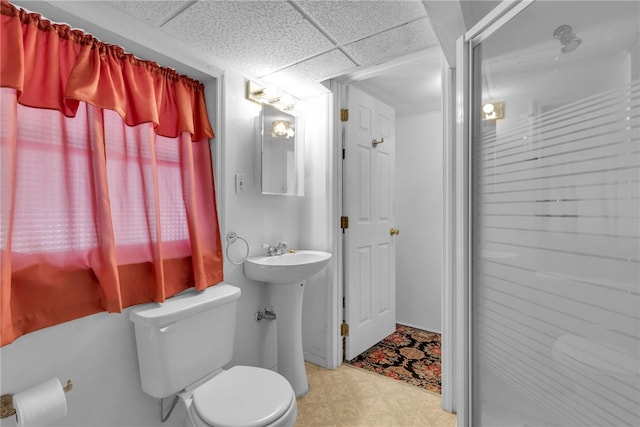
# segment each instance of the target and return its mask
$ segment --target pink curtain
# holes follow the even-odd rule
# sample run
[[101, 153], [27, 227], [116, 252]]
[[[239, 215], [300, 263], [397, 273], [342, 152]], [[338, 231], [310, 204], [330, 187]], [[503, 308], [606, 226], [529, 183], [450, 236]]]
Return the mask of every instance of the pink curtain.
[[170, 70], [125, 54], [122, 49], [103, 44], [92, 37], [20, 11], [3, 0], [0, 50], [0, 278], [1, 342], [3, 346], [28, 332], [101, 311], [119, 312], [126, 306], [164, 299], [191, 286], [201, 290], [223, 280], [222, 255], [216, 209], [209, 138], [213, 136], [206, 114], [202, 85]]

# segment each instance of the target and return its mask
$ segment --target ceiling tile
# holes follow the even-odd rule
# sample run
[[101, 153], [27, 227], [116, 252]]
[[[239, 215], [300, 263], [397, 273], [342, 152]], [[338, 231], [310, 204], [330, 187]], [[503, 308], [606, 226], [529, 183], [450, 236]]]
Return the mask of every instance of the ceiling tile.
[[325, 94], [331, 91], [321, 84], [317, 83], [310, 84], [309, 80], [299, 74], [294, 72], [289, 69], [285, 69], [280, 71], [270, 74], [260, 79], [260, 83], [267, 85], [272, 85], [302, 100], [314, 97], [321, 94]]
[[421, 1], [405, 1], [381, 0], [371, 1], [367, 0], [361, 1], [346, 0], [336, 1], [305, 1], [299, 1], [300, 6], [308, 13], [340, 44], [345, 44], [388, 29], [414, 19], [427, 16]]
[[338, 74], [356, 66], [356, 64], [347, 57], [344, 53], [337, 49], [331, 51], [287, 68], [287, 70], [294, 72], [303, 77], [313, 81], [320, 81]]
[[427, 18], [426, 18], [392, 29], [382, 33], [345, 46], [345, 50], [357, 61], [362, 65], [370, 65], [380, 63], [386, 60], [405, 54], [437, 45], [437, 39]]
[[196, 46], [247, 73], [258, 77], [297, 62], [301, 59], [317, 55], [334, 47], [330, 41], [296, 10], [288, 2], [276, 1], [208, 1], [196, 3], [168, 23], [162, 28], [170, 34]]
[[165, 20], [164, 19], [184, 4], [184, 1], [155, 1], [152, 0], [148, 1], [109, 1], [109, 3], [126, 11], [130, 14], [152, 24], [157, 25]]
[[441, 110], [441, 95], [442, 91], [441, 80], [441, 50], [438, 46], [426, 50], [418, 59], [408, 64], [387, 70], [383, 74], [377, 75], [365, 80], [354, 82], [356, 86], [360, 87], [366, 92], [394, 107], [397, 115], [402, 115]]

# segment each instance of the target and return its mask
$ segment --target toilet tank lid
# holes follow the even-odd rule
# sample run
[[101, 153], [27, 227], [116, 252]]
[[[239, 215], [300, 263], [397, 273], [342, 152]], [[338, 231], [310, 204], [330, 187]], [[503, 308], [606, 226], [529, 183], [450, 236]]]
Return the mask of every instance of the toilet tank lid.
[[149, 303], [135, 307], [130, 313], [129, 317], [131, 321], [137, 324], [148, 326], [156, 326], [165, 325], [179, 320], [185, 317], [237, 300], [241, 294], [241, 290], [237, 287], [222, 283], [207, 288], [201, 291], [191, 289], [168, 299], [163, 303]]

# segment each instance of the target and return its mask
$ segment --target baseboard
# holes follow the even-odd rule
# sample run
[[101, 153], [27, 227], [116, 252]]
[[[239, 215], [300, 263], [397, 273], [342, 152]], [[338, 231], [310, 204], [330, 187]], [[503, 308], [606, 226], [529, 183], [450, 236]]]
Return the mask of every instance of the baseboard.
[[328, 369], [328, 364], [326, 358], [315, 355], [310, 353], [304, 352], [304, 360], [314, 364]]
[[430, 328], [422, 326], [415, 325], [410, 323], [397, 320], [397, 323], [402, 325], [407, 326], [414, 328], [419, 329], [430, 332], [437, 333], [441, 335], [442, 335], [441, 331], [439, 330], [435, 330], [432, 328]]

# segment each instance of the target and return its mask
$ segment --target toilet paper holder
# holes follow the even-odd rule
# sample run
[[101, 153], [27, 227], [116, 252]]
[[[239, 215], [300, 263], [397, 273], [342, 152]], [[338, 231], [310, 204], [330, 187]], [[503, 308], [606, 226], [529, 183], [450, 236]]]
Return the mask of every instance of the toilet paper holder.
[[[0, 418], [6, 418], [16, 414], [16, 411], [13, 405], [13, 394], [4, 394], [0, 396]], [[64, 392], [67, 393], [73, 388], [73, 384], [71, 380], [67, 380], [67, 384], [63, 388]]]

